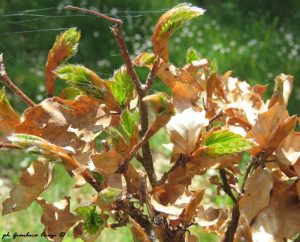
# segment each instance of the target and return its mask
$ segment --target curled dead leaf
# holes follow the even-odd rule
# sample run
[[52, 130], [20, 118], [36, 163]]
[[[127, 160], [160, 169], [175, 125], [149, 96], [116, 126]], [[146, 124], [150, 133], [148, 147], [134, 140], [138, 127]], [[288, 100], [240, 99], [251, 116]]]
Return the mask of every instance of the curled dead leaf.
[[80, 219], [79, 216], [77, 216], [73, 215], [70, 211], [70, 197], [66, 197], [66, 198], [60, 201], [56, 202], [52, 204], [48, 204], [44, 199], [40, 198], [37, 200], [38, 202], [41, 206], [43, 210], [43, 214], [41, 220], [41, 221], [45, 226], [44, 233], [50, 235], [57, 235], [52, 238], [48, 237], [46, 238], [50, 241], [58, 242], [63, 240], [63, 236], [57, 236], [60, 234], [65, 233]]
[[2, 213], [3, 215], [25, 209], [47, 188], [50, 183], [52, 179], [52, 172], [54, 164], [51, 164], [47, 162], [41, 161], [33, 161], [32, 163], [23, 173], [18, 184], [12, 189], [10, 193], [10, 197], [3, 202], [3, 209]]

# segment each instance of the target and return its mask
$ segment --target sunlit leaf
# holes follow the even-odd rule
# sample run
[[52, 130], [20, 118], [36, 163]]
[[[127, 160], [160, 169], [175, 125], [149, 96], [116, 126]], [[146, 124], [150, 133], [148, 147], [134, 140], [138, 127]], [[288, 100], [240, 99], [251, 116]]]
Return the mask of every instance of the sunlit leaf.
[[188, 49], [186, 55], [186, 63], [188, 64], [192, 64], [193, 61], [198, 61], [202, 58], [200, 53], [195, 49], [191, 47], [191, 48]]
[[131, 78], [125, 66], [122, 66], [122, 67], [114, 72], [114, 76], [113, 77], [108, 83], [108, 84], [115, 99], [123, 109], [125, 107], [131, 99], [133, 95], [133, 86]]
[[155, 59], [155, 54], [146, 52], [142, 52], [144, 53], [139, 54], [135, 59], [133, 62], [134, 65], [141, 67], [151, 67], [153, 62]]
[[153, 43], [154, 53], [159, 56], [168, 61], [168, 53], [167, 42], [170, 36], [187, 21], [201, 15], [206, 11], [201, 8], [195, 7], [190, 4], [183, 3], [174, 7], [162, 15], [158, 21], [154, 30], [152, 39]]
[[207, 148], [205, 152], [207, 155], [212, 156], [218, 156], [222, 155], [235, 153], [244, 151], [252, 147], [253, 143], [250, 141], [244, 138], [240, 135], [227, 130], [219, 130], [214, 132], [205, 140], [204, 144]]

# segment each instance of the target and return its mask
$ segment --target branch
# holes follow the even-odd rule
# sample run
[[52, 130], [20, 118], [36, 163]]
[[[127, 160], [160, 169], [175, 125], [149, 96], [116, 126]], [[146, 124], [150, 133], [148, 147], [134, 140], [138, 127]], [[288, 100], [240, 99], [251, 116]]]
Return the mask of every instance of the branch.
[[[143, 90], [142, 84], [134, 68], [130, 58], [129, 54], [122, 32], [122, 26], [123, 22], [118, 19], [112, 18], [103, 14], [94, 11], [72, 6], [67, 6], [66, 9], [75, 10], [86, 13], [94, 15], [107, 20], [115, 24], [111, 29], [114, 36], [118, 45], [123, 59], [125, 64], [136, 90], [138, 94], [139, 102], [140, 115], [141, 125], [141, 137], [147, 132], [148, 126], [148, 115], [147, 106], [143, 103], [142, 99], [147, 95], [147, 91]], [[153, 165], [153, 160], [151, 151], [148, 141], [142, 147], [143, 161], [143, 165], [146, 171], [152, 186], [156, 185], [157, 180]], [[123, 173], [127, 169], [126, 165], [119, 168], [118, 172], [122, 171]], [[126, 164], [131, 161], [125, 160], [124, 163]]]
[[148, 91], [151, 87], [152, 85], [158, 70], [160, 63], [160, 58], [158, 57], [157, 56], [150, 71], [147, 77], [147, 79], [145, 85], [143, 85], [143, 89], [144, 91]]
[[92, 10], [90, 10], [74, 6], [67, 5], [65, 8], [69, 10], [75, 10], [85, 13], [91, 14], [104, 19], [115, 24], [117, 24], [121, 25], [124, 23], [119, 19], [113, 18], [96, 11]]
[[185, 162], [184, 157], [183, 155], [180, 155], [173, 166], [172, 167], [169, 171], [165, 172], [161, 178], [157, 183], [157, 185], [161, 185], [165, 183], [168, 178], [169, 174], [174, 171], [174, 170]]
[[3, 83], [20, 97], [28, 106], [33, 107], [36, 105], [28, 96], [13, 83], [7, 74], [5, 68], [3, 57], [3, 53], [1, 53], [0, 56], [0, 79]]
[[225, 237], [223, 241], [224, 242], [233, 242], [235, 233], [236, 233], [237, 228], [240, 215], [238, 203], [237, 202], [233, 208], [232, 212], [232, 216], [231, 221], [225, 233]]
[[226, 174], [226, 171], [224, 169], [220, 169], [219, 171], [223, 184], [223, 189], [226, 194], [236, 203], [237, 203], [237, 201], [231, 190], [231, 188], [228, 181]]

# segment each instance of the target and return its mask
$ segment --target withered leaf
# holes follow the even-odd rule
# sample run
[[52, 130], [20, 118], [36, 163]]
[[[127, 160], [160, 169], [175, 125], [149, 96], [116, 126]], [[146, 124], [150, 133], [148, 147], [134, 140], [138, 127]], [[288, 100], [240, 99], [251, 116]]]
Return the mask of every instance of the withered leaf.
[[253, 242], [250, 227], [250, 226], [247, 219], [244, 214], [241, 214], [239, 218], [239, 223], [237, 228], [236, 233], [234, 237], [234, 242], [239, 242], [243, 241], [248, 242]]
[[52, 179], [52, 170], [54, 165], [47, 162], [41, 161], [33, 161], [32, 163], [23, 173], [18, 184], [12, 189], [10, 193], [10, 197], [3, 202], [3, 209], [2, 213], [3, 215], [25, 209], [30, 206], [31, 203], [47, 188], [50, 183]]
[[62, 147], [70, 146], [74, 149], [76, 154], [83, 159], [78, 159], [80, 163], [87, 165], [88, 157], [82, 155], [94, 147], [94, 140], [98, 133], [110, 125], [112, 119], [105, 107], [101, 106], [97, 100], [87, 96], [80, 96], [73, 101], [68, 101], [55, 98], [49, 98], [32, 108], [26, 109], [22, 117], [22, 123], [16, 127], [16, 133], [22, 133], [34, 135], [41, 137], [52, 143]]
[[119, 154], [116, 150], [116, 149], [113, 148], [108, 151], [104, 151], [101, 153], [94, 154], [90, 157], [95, 168], [98, 171], [102, 174], [104, 173], [107, 174], [111, 174], [115, 172], [120, 166], [123, 162], [124, 161], [124, 157]]
[[[245, 215], [247, 221], [251, 224], [252, 220], [258, 215], [261, 210], [268, 206], [270, 199], [270, 192], [273, 186], [273, 179], [271, 173], [266, 169], [258, 168], [247, 180], [245, 184], [245, 194], [240, 198], [239, 203], [240, 213]], [[259, 197], [259, 202], [258, 200]]]
[[6, 137], [15, 131], [15, 127], [20, 123], [20, 120], [19, 116], [14, 110], [11, 106], [9, 100], [8, 100], [5, 92], [5, 88], [3, 87], [0, 91], [0, 141], [6, 141]]
[[167, 125], [167, 129], [170, 134], [171, 141], [174, 143], [174, 153], [189, 154], [195, 150], [196, 142], [200, 134], [201, 130], [205, 128], [209, 122], [207, 118], [206, 120], [205, 114], [206, 114], [204, 110], [199, 112], [191, 108], [189, 108], [180, 113], [177, 114], [171, 118]]
[[195, 218], [196, 223], [204, 229], [205, 231], [215, 233], [221, 235], [223, 235], [225, 231], [226, 227], [225, 226], [228, 219], [228, 211], [227, 211], [223, 209], [217, 209], [212, 207], [208, 207], [208, 205], [206, 206], [199, 206], [197, 212], [197, 214]]
[[56, 236], [52, 238], [48, 237], [48, 240], [51, 241], [57, 242], [62, 241], [63, 237], [59, 236], [58, 236], [61, 232], [65, 233], [81, 218], [78, 216], [73, 215], [70, 211], [70, 197], [66, 197], [65, 199], [59, 201], [52, 204], [48, 204], [44, 199], [40, 198], [37, 200], [43, 209], [43, 214], [41, 220], [41, 222], [45, 225], [45, 229], [44, 230], [46, 234], [56, 235]]
[[295, 185], [288, 185], [283, 182], [273, 186], [272, 194], [270, 198], [270, 202], [268, 206], [260, 212], [256, 218], [251, 226], [251, 230], [253, 241], [267, 241], [265, 242], [282, 241], [291, 238], [297, 234], [300, 230], [300, 206], [298, 196]]
[[184, 224], [188, 225], [192, 220], [195, 215], [196, 215], [196, 211], [198, 206], [203, 198], [205, 191], [204, 189], [200, 190], [199, 190], [194, 193], [189, 203], [186, 208], [185, 208], [180, 216]]
[[288, 137], [277, 147], [276, 151], [276, 155], [279, 162], [286, 165], [291, 166], [293, 166], [298, 176], [300, 176], [300, 133], [295, 131], [290, 133]]
[[288, 116], [288, 114], [284, 106], [280, 105], [281, 104], [277, 104], [265, 112], [259, 114], [255, 124], [254, 125], [247, 135], [246, 138], [250, 139], [254, 141], [259, 145], [250, 149], [250, 153], [253, 155], [257, 154], [267, 146], [273, 137], [277, 129], [278, 125], [284, 121]]
[[134, 242], [150, 242], [150, 240], [147, 235], [145, 231], [133, 218], [129, 217], [129, 224], [131, 231], [133, 239]]

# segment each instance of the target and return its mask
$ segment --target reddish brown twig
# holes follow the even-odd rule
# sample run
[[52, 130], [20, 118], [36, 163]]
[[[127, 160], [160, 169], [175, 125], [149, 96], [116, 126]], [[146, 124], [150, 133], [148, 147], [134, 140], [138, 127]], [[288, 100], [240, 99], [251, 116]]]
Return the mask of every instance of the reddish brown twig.
[[0, 142], [0, 150], [1, 148], [14, 149], [19, 149], [21, 148], [15, 145], [10, 143]]
[[28, 106], [32, 107], [36, 105], [28, 96], [13, 83], [7, 74], [5, 68], [3, 57], [3, 53], [1, 53], [0, 56], [0, 79], [3, 83], [20, 97]]

